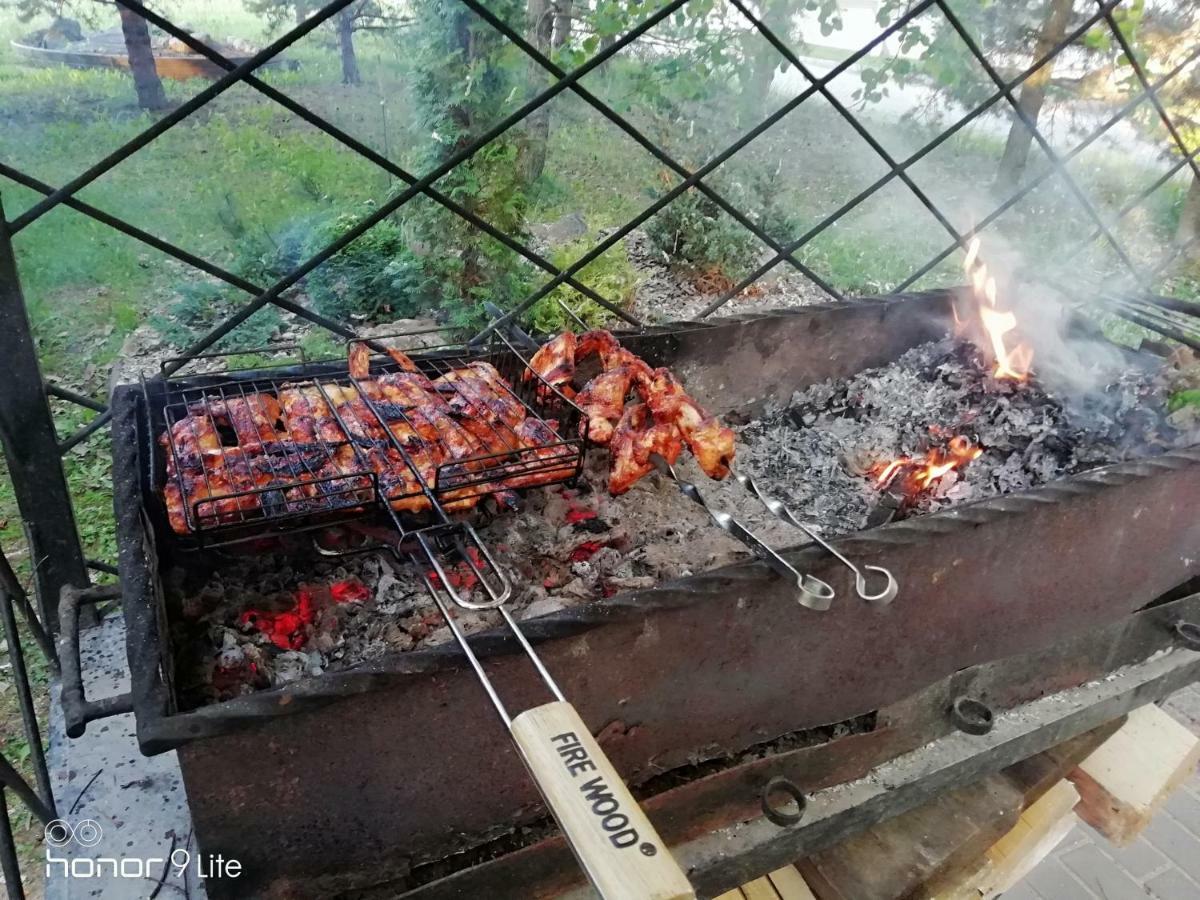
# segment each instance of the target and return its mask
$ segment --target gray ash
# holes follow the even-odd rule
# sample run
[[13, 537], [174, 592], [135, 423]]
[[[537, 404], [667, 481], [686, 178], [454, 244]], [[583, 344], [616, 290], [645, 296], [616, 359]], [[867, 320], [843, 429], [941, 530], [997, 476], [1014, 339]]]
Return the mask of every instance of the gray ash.
[[[1131, 367], [1115, 375], [1106, 389], [1079, 397], [1055, 395], [1033, 380], [1021, 383], [994, 380], [973, 344], [950, 339], [916, 346], [892, 364], [847, 378], [819, 383], [795, 393], [786, 409], [776, 409], [740, 429], [739, 465], [797, 511], [832, 533], [851, 533], [901, 515], [922, 514], [959, 503], [1032, 488], [1064, 476], [1137, 456], [1152, 455], [1197, 441], [1195, 430], [1175, 427], [1165, 414], [1167, 386], [1163, 370]], [[874, 476], [885, 463], [900, 457], [919, 457], [961, 435], [983, 449], [980, 457], [934, 481], [925, 491], [900, 496], [876, 485]]]
[[[900, 513], [915, 516], [961, 502], [1034, 487], [1082, 470], [1200, 440], [1200, 418], [1191, 406], [1166, 417], [1163, 402], [1169, 390], [1200, 384], [1168, 384], [1168, 373], [1132, 368], [1113, 377], [1107, 389], [1076, 400], [1054, 394], [1032, 381], [1020, 385], [994, 381], [969, 344], [948, 340], [919, 346], [885, 367], [798, 391], [788, 405], [740, 428], [737, 466], [828, 534], [852, 533]], [[193, 560], [164, 573], [176, 658], [175, 681], [183, 704], [190, 708], [369, 663], [386, 655], [437, 645], [453, 639], [414, 564], [371, 553], [331, 560], [314, 553], [306, 535]], [[519, 620], [604, 601], [618, 592], [650, 586], [743, 559], [749, 554], [665, 479], [651, 474], [623, 496], [611, 497], [605, 488], [609, 455], [593, 451], [578, 486], [527, 491], [519, 508], [474, 523], [517, 587], [509, 608]], [[960, 434], [984, 448], [981, 456], [901, 505], [872, 483], [871, 467], [903, 455], [918, 456]], [[778, 521], [733, 482], [711, 482], [685, 457], [677, 468], [715, 507], [731, 513], [774, 547], [795, 546], [805, 541], [798, 531]], [[468, 634], [499, 626], [497, 613], [455, 611], [456, 620]], [[466, 578], [465, 566], [451, 576]]]
[[[453, 638], [424, 587], [420, 568], [380, 552], [330, 559], [315, 554], [306, 535], [271, 546], [224, 550], [218, 560], [203, 556], [167, 571], [164, 581], [172, 616], [177, 688], [184, 706], [192, 708], [366, 663], [388, 654], [435, 646]], [[622, 497], [612, 497], [604, 490], [609, 457], [601, 451], [590, 454], [582, 481], [573, 488], [556, 487], [526, 492], [520, 509], [475, 522], [479, 534], [513, 580], [516, 590], [509, 607], [519, 620], [605, 600], [618, 592], [651, 586], [729, 563], [746, 556], [745, 548], [711, 523], [705, 513], [678, 493], [674, 485], [654, 475], [644, 479]], [[678, 469], [777, 545], [796, 544], [798, 533], [769, 516], [749, 498], [707, 481], [689, 461]], [[454, 610], [457, 623], [469, 634], [501, 625], [498, 613]], [[468, 592], [469, 569], [461, 566], [449, 576]]]

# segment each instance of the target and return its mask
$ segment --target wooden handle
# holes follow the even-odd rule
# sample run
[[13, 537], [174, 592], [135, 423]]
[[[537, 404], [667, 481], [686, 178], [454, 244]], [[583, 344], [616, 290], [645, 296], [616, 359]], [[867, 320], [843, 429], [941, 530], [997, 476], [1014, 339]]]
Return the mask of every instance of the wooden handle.
[[694, 900], [695, 894], [689, 882], [574, 708], [568, 702], [556, 702], [524, 711], [512, 721], [511, 732], [532, 775], [591, 882], [604, 900]]

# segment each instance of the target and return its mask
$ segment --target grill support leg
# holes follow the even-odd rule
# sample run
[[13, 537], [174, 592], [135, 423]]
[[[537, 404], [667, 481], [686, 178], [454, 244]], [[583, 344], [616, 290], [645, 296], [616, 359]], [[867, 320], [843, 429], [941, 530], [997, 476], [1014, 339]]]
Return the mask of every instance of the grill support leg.
[[58, 632], [57, 604], [61, 589], [67, 585], [83, 588], [90, 584], [84, 554], [80, 543], [54, 425], [44, 389], [36, 349], [19, 280], [9, 228], [0, 201], [0, 360], [4, 360], [5, 382], [0, 393], [0, 433], [9, 472], [30, 549], [39, 611], [46, 631]]

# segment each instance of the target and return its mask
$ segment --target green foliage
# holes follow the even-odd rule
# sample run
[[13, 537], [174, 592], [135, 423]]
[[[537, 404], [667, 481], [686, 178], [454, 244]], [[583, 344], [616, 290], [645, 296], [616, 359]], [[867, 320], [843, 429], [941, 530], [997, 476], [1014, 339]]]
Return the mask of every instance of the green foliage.
[[[400, 228], [393, 220], [384, 219], [306, 277], [304, 288], [317, 312], [339, 320], [363, 319], [374, 320], [386, 315], [410, 316], [419, 312], [420, 297], [404, 291], [403, 279], [397, 278], [397, 273], [411, 267], [413, 257], [407, 247]], [[339, 238], [361, 222], [363, 214], [347, 213], [335, 217], [313, 230], [302, 245], [303, 249], [295, 258], [305, 259]]]
[[750, 232], [719, 209], [713, 201], [698, 191], [691, 190], [676, 199], [646, 223], [645, 230], [653, 246], [674, 262], [697, 271], [715, 270], [728, 275], [749, 269], [757, 258], [760, 246], [758, 241]]
[[[612, 313], [571, 286], [563, 283], [535, 304], [529, 315], [534, 332], [553, 333], [568, 328], [576, 328], [578, 324], [563, 309], [563, 304], [590, 327], [599, 327], [612, 320]], [[624, 243], [619, 243], [578, 273], [577, 278], [601, 295], [627, 307], [632, 300], [638, 277], [629, 259]], [[551, 254], [551, 261], [560, 268], [565, 268], [590, 248], [592, 242], [584, 240], [561, 247]]]
[[[150, 323], [163, 339], [176, 348], [184, 349], [235, 312], [250, 299], [245, 294], [208, 282], [193, 283], [178, 285], [176, 297], [150, 316]], [[282, 321], [279, 311], [271, 305], [257, 311], [213, 348], [216, 353], [265, 347], [282, 331]]]
[[[417, 168], [429, 170], [468, 145], [518, 104], [525, 64], [519, 52], [498, 33], [455, 0], [419, 0], [415, 5], [416, 111], [423, 128], [435, 138]], [[452, 325], [467, 328], [485, 319], [478, 304], [487, 299], [506, 309], [527, 292], [529, 274], [518, 256], [457, 216], [433, 204], [421, 203], [405, 207], [403, 229], [418, 252], [397, 259], [392, 267], [394, 291], [429, 303]], [[525, 215], [528, 203], [517, 134], [510, 130], [449, 172], [437, 183], [440, 190], [502, 231], [519, 238], [525, 237]], [[523, 23], [523, 4], [515, 0], [499, 0], [488, 5], [494, 14], [513, 23]]]

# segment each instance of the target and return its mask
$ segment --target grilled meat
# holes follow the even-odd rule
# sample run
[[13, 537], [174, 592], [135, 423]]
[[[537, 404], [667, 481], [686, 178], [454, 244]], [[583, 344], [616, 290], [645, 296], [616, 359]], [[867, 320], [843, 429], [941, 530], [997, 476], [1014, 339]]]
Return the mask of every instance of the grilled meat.
[[639, 480], [654, 469], [649, 457], [654, 452], [674, 464], [683, 449], [683, 439], [677, 425], [673, 421], [657, 422], [646, 403], [635, 403], [627, 406], [614, 431], [610, 445], [612, 459], [609, 481], [609, 492], [614, 495], [625, 493]]
[[651, 380], [639, 382], [639, 392], [653, 413], [656, 422], [672, 422], [678, 427], [701, 468], [709, 477], [719, 480], [729, 476], [729, 464], [734, 455], [734, 433], [705, 412], [685, 391], [674, 375], [664, 368], [655, 369]]
[[335, 444], [345, 440], [346, 436], [320, 390], [314, 383], [296, 385], [285, 385], [279, 392], [279, 403], [288, 432], [295, 441], [302, 444], [320, 442]]
[[348, 370], [351, 378], [357, 381], [368, 379], [370, 372], [370, 350], [365, 343], [358, 341], [350, 342], [348, 354]]
[[536, 352], [530, 361], [528, 370], [522, 373], [522, 380], [527, 382], [533, 380], [535, 373], [551, 386], [559, 389], [569, 384], [574, 375], [577, 339], [574, 333], [568, 331], [551, 340]]
[[397, 348], [385, 347], [385, 349], [390, 358], [399, 366], [402, 371], [409, 373], [420, 373], [420, 371], [411, 358], [405, 353]]
[[588, 438], [598, 445], [609, 445], [615, 426], [621, 417], [634, 375], [634, 369], [629, 366], [620, 366], [613, 370], [601, 373], [591, 380], [575, 398], [575, 402], [588, 416]]
[[163, 492], [171, 529], [182, 533], [290, 513], [359, 507], [372, 500], [375, 486], [394, 510], [416, 513], [432, 508], [428, 491], [436, 490], [439, 504], [451, 511], [470, 509], [502, 483], [504, 498], [511, 500], [513, 488], [560, 481], [575, 473], [578, 461], [574, 446], [546, 446], [561, 443], [555, 426], [531, 416], [498, 371], [486, 362], [473, 362], [430, 381], [402, 351], [387, 351], [401, 370], [370, 377], [370, 356], [365, 344], [354, 343], [348, 365], [354, 383], [308, 382], [285, 384], [276, 397], [264, 392], [200, 399], [159, 438], [167, 453], [168, 480]]
[[249, 393], [244, 395], [226, 398], [205, 397], [202, 401], [188, 405], [189, 412], [194, 415], [209, 415], [217, 425], [229, 428], [236, 434], [238, 446], [246, 446], [258, 443], [273, 443], [284, 437], [280, 406], [275, 397], [264, 393]]

